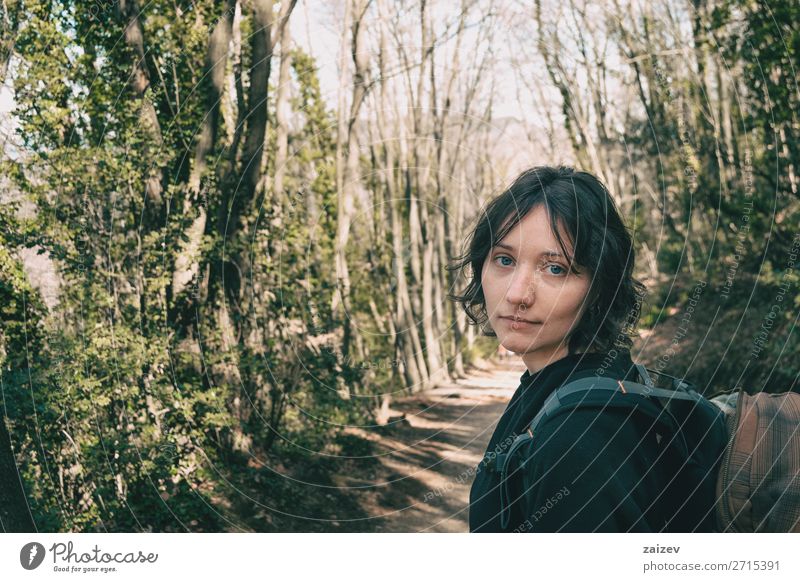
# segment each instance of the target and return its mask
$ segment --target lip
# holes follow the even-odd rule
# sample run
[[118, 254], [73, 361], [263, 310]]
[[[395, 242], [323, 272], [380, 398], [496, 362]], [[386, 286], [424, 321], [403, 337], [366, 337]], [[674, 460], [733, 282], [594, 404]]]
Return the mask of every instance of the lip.
[[539, 324], [542, 322], [513, 318], [515, 317], [502, 316], [501, 319], [508, 321], [512, 323], [531, 325]]

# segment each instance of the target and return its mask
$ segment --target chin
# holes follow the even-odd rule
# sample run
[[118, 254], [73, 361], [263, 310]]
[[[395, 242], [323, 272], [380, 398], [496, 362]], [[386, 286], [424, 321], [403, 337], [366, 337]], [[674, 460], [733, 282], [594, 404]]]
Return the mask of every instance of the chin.
[[537, 349], [540, 345], [536, 342], [524, 341], [523, 339], [506, 337], [499, 342], [504, 348], [516, 354], [523, 354]]

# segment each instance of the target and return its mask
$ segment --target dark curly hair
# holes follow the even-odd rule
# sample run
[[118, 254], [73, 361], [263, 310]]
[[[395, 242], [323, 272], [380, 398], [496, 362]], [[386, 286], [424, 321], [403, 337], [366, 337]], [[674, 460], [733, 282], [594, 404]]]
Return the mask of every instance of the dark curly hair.
[[[478, 216], [476, 223], [465, 241], [465, 252], [447, 266], [447, 270], [472, 270], [464, 277], [470, 282], [461, 294], [448, 294], [448, 298], [459, 303], [465, 311], [471, 323], [482, 328], [488, 320], [481, 280], [484, 261], [491, 250], [525, 215], [538, 205], [544, 204], [549, 216], [552, 231], [565, 255], [569, 256], [556, 224], [562, 225], [574, 249], [573, 263], [589, 272], [591, 283], [587, 297], [588, 305], [581, 320], [570, 335], [568, 347], [569, 353], [584, 351], [607, 352], [613, 349], [630, 350], [647, 288], [633, 276], [635, 253], [630, 235], [607, 188], [592, 174], [564, 166], [540, 166], [525, 171], [501, 194], [492, 200]], [[484, 335], [497, 337], [493, 330], [483, 329]]]

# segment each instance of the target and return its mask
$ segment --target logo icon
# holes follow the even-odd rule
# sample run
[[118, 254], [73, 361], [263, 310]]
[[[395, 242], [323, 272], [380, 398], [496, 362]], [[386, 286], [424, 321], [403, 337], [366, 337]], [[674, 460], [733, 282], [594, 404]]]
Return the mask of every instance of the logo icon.
[[20, 562], [23, 568], [27, 570], [33, 570], [40, 566], [45, 557], [45, 549], [42, 544], [35, 542], [30, 542], [23, 546], [20, 552]]

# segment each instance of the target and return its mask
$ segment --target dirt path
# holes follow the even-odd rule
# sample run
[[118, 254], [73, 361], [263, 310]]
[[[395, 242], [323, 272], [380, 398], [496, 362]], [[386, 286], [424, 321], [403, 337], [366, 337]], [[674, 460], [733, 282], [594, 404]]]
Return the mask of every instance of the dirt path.
[[[474, 468], [481, 459], [495, 426], [517, 386], [525, 367], [520, 361], [507, 364], [487, 365], [471, 371], [469, 377], [392, 403], [393, 414], [405, 414], [405, 419], [396, 422], [379, 436], [369, 435], [379, 453], [378, 479], [359, 496], [359, 503], [372, 522], [373, 532], [467, 532], [469, 491], [474, 477]], [[342, 477], [339, 484], [351, 487], [358, 483], [358, 479]]]

